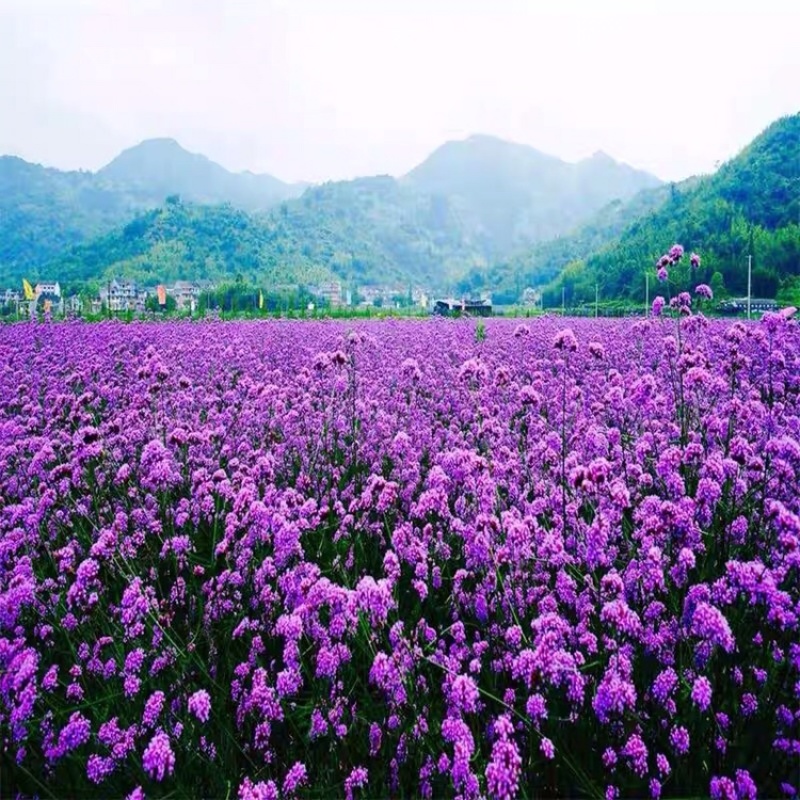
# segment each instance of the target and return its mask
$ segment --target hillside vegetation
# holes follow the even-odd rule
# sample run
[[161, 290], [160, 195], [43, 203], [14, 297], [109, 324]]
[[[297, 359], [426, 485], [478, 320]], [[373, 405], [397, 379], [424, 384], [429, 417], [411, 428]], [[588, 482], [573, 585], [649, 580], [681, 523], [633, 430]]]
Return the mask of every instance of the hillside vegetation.
[[616, 237], [566, 265], [546, 290], [545, 301], [560, 301], [561, 285], [576, 302], [594, 297], [595, 282], [604, 296], [643, 300], [645, 292], [645, 271], [652, 271], [658, 257], [676, 241], [701, 253], [703, 262], [697, 279], [711, 285], [717, 292], [740, 296], [747, 292], [747, 258], [752, 255], [752, 291], [755, 296], [775, 297], [778, 293], [796, 293], [800, 276], [800, 114], [777, 120], [736, 157], [722, 166], [717, 172], [685, 187], [674, 187], [663, 204], [630, 224]]

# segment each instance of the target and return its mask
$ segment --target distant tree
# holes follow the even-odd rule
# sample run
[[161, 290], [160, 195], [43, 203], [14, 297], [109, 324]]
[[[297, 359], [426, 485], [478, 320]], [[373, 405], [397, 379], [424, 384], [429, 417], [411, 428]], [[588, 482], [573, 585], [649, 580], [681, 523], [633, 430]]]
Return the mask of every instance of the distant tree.
[[170, 295], [166, 295], [166, 302], [164, 306], [161, 306], [156, 295], [150, 295], [145, 302], [145, 307], [147, 311], [164, 312], [168, 313], [173, 312], [177, 309], [177, 304], [175, 298]]
[[725, 297], [727, 293], [725, 288], [723, 276], [718, 270], [712, 274], [709, 285], [712, 290], [715, 299], [719, 299]]

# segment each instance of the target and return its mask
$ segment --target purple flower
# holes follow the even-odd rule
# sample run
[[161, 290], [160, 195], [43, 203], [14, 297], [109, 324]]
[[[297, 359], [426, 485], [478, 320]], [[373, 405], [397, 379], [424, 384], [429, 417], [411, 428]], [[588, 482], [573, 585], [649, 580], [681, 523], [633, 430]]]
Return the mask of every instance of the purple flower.
[[678, 677], [674, 669], [668, 667], [657, 675], [652, 686], [652, 692], [657, 701], [663, 704], [675, 689], [678, 683]]
[[485, 773], [489, 795], [496, 800], [512, 800], [518, 792], [522, 764], [522, 760], [515, 742], [505, 739], [500, 739], [494, 743], [489, 763], [486, 768]]
[[692, 252], [690, 256], [690, 263], [692, 268], [699, 268], [701, 261], [700, 257], [696, 252]]
[[657, 278], [660, 282], [664, 282], [668, 280], [669, 275], [668, 270], [664, 267], [659, 267], [657, 271]]
[[382, 736], [382, 731], [380, 726], [376, 723], [371, 723], [369, 731], [370, 755], [374, 757], [378, 754], [381, 748]]
[[277, 787], [274, 781], [261, 782], [253, 783], [249, 778], [245, 778], [240, 785], [238, 792], [238, 800], [278, 800], [279, 794]]
[[159, 782], [163, 781], [165, 777], [173, 774], [175, 763], [175, 756], [172, 750], [169, 737], [164, 732], [158, 732], [152, 737], [143, 754], [143, 766], [146, 773], [153, 779]]
[[697, 678], [694, 682], [691, 693], [691, 697], [693, 701], [702, 711], [706, 711], [711, 704], [712, 690], [711, 684], [705, 676]]
[[741, 702], [741, 712], [744, 717], [749, 717], [754, 715], [758, 708], [758, 702], [756, 697], [751, 693], [746, 693], [742, 695]]
[[625, 710], [635, 708], [637, 697], [636, 689], [631, 679], [632, 667], [629, 660], [620, 654], [611, 657], [608, 668], [599, 684], [592, 704], [598, 719], [602, 723], [609, 723], [613, 716], [623, 714]]
[[736, 771], [735, 778], [737, 800], [756, 800], [757, 796], [757, 788], [755, 783], [747, 770], [739, 769]]
[[355, 767], [345, 781], [345, 796], [346, 800], [352, 800], [353, 796], [353, 790], [367, 785], [368, 779], [368, 770], [364, 767]]
[[188, 709], [200, 722], [204, 723], [208, 721], [211, 710], [210, 696], [206, 690], [198, 690], [191, 695], [188, 700]]
[[704, 284], [700, 284], [695, 287], [695, 292], [698, 296], [709, 299], [713, 299], [713, 291], [708, 285]]
[[555, 755], [555, 748], [552, 742], [549, 738], [543, 737], [540, 744], [540, 749], [542, 753], [548, 760], [552, 760]]
[[59, 748], [62, 753], [67, 753], [85, 744], [89, 739], [91, 732], [91, 723], [80, 712], [76, 712], [71, 715], [67, 724], [62, 730], [59, 737]]
[[727, 652], [731, 652], [736, 644], [728, 622], [722, 613], [716, 608], [705, 602], [698, 602], [692, 617], [691, 630], [693, 634], [706, 640], [711, 644], [717, 645]]
[[724, 777], [715, 777], [711, 778], [710, 787], [710, 797], [714, 800], [737, 800], [736, 788], [734, 783], [730, 778]]
[[639, 777], [643, 777], [647, 772], [647, 766], [648, 750], [641, 737], [637, 734], [633, 734], [628, 739], [621, 752], [628, 760], [632, 769]]
[[87, 776], [89, 780], [96, 784], [102, 783], [116, 768], [116, 763], [113, 758], [102, 757], [96, 754], [92, 754], [87, 761]]
[[660, 296], [656, 296], [653, 301], [651, 309], [653, 316], [660, 316], [666, 304], [664, 297]]
[[148, 699], [145, 705], [145, 709], [142, 718], [142, 723], [144, 727], [154, 727], [163, 709], [165, 701], [165, 694], [161, 691], [154, 691]]
[[547, 706], [545, 698], [540, 693], [535, 693], [529, 697], [526, 703], [526, 710], [529, 716], [535, 720], [547, 719]]
[[678, 263], [682, 258], [684, 254], [684, 248], [679, 244], [674, 244], [670, 249], [668, 254], [671, 262], [674, 264]]
[[603, 359], [605, 356], [605, 349], [602, 343], [594, 341], [589, 343], [588, 348], [589, 353], [595, 358], [599, 360]]
[[306, 784], [307, 780], [307, 771], [304, 763], [297, 761], [290, 769], [284, 778], [283, 787], [284, 794], [293, 795], [298, 788]]
[[567, 328], [559, 331], [556, 335], [553, 341], [554, 348], [557, 349], [572, 353], [577, 351], [578, 347], [578, 342], [572, 329]]
[[473, 678], [462, 674], [454, 678], [449, 691], [449, 698], [450, 702], [456, 710], [465, 713], [473, 713], [476, 709], [479, 696], [478, 688]]
[[681, 726], [675, 726], [670, 732], [669, 738], [672, 746], [676, 753], [680, 755], [684, 755], [689, 752], [690, 742], [689, 733], [685, 727]]

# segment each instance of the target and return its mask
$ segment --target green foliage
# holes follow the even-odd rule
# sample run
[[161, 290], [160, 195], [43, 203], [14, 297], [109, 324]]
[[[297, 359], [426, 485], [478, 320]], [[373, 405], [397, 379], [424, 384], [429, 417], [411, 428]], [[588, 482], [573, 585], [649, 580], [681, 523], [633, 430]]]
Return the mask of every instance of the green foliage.
[[[275, 279], [296, 282], [335, 274], [348, 284], [418, 282], [449, 291], [466, 272], [487, 270], [488, 264], [518, 248], [564, 232], [614, 197], [626, 198], [657, 180], [599, 155], [573, 166], [523, 146], [475, 136], [469, 140], [445, 145], [405, 178], [377, 177], [314, 186], [295, 199], [304, 186], [288, 186], [266, 175], [233, 175], [204, 157], [187, 152], [171, 139], [152, 140], [125, 151], [99, 173], [63, 173], [12, 159], [0, 159], [0, 283], [15, 284], [23, 277], [81, 281], [120, 274], [147, 280], [226, 278], [236, 269], [249, 277], [274, 273]], [[266, 215], [250, 220], [231, 212], [185, 210], [192, 204], [222, 204]], [[240, 248], [231, 244], [245, 228]], [[277, 201], [289, 200], [266, 214]]]
[[[279, 313], [287, 313], [306, 310], [310, 301], [317, 307], [326, 308], [326, 303], [312, 295], [305, 286], [288, 287], [282, 290], [272, 290], [240, 281], [226, 283], [206, 292], [202, 292], [199, 297], [198, 308], [199, 313], [204, 314], [206, 310], [217, 310], [223, 313], [236, 314], [248, 313], [255, 315], [265, 315]], [[259, 308], [259, 291], [263, 297], [263, 308]]]
[[124, 153], [98, 174], [53, 171], [13, 158], [0, 158], [0, 285], [18, 285], [21, 279], [55, 278], [74, 292], [89, 282], [124, 276], [151, 284], [182, 279], [225, 283], [238, 272], [247, 283], [276, 290], [338, 279], [351, 288], [370, 283], [424, 284], [453, 295], [491, 294], [495, 305], [514, 305], [528, 286], [544, 287], [545, 306], [560, 307], [563, 293], [569, 306], [593, 302], [596, 283], [602, 299], [623, 298], [640, 304], [645, 294], [644, 276], [661, 253], [678, 240], [703, 255], [697, 282], [709, 283], [717, 294], [742, 295], [746, 290], [746, 256], [753, 254], [753, 293], [768, 296], [790, 293], [800, 271], [800, 114], [779, 120], [715, 175], [670, 186], [654, 186], [655, 179], [599, 154], [574, 166], [524, 147], [481, 136], [446, 144], [401, 181], [387, 176], [318, 185], [258, 216], [224, 205], [194, 205], [229, 199], [243, 208], [259, 208], [299, 190], [264, 176], [234, 176], [201, 156], [190, 154], [168, 139], [145, 143]]
[[604, 296], [622, 297], [641, 302], [645, 295], [645, 271], [654, 276], [653, 266], [658, 257], [677, 241], [702, 254], [702, 265], [696, 276], [696, 282], [710, 283], [714, 280], [732, 295], [741, 296], [747, 291], [747, 256], [753, 256], [752, 289], [754, 296], [775, 297], [780, 288], [800, 275], [800, 118], [800, 114], [778, 120], [761, 134], [752, 144], [715, 174], [687, 187], [677, 187], [666, 202], [642, 218], [628, 225], [621, 234], [582, 256], [585, 279], [578, 282], [567, 267], [545, 289], [545, 301], [560, 295], [562, 284], [580, 300], [587, 300], [596, 280]]
[[347, 282], [380, 283], [419, 281], [441, 286], [473, 265], [485, 264], [485, 257], [480, 244], [444, 200], [423, 195], [388, 176], [325, 184], [307, 190], [301, 198], [286, 203], [270, 215], [276, 239], [284, 248], [298, 248], [307, 257], [326, 266]]
[[290, 247], [278, 242], [274, 223], [268, 218], [258, 218], [228, 206], [194, 206], [174, 201], [162, 208], [151, 210], [137, 217], [125, 226], [72, 251], [51, 263], [47, 271], [59, 276], [62, 281], [84, 281], [98, 278], [102, 281], [113, 277], [133, 279], [149, 284], [179, 280], [204, 280], [223, 282], [238, 273], [253, 284], [290, 285], [331, 280], [332, 273], [305, 254], [296, 243]]
[[33, 280], [52, 277], [44, 269], [44, 265], [61, 252], [110, 230], [141, 207], [135, 200], [123, 192], [96, 185], [91, 173], [63, 172], [34, 165], [13, 157], [0, 157], [0, 284], [18, 284], [23, 276]]
[[[670, 196], [670, 187], [665, 185], [657, 188], [644, 189], [628, 202], [614, 200], [599, 211], [589, 221], [567, 236], [561, 236], [538, 244], [531, 249], [521, 251], [509, 259], [492, 265], [485, 269], [476, 269], [469, 272], [458, 284], [456, 293], [475, 294], [490, 290], [494, 301], [501, 304], [512, 304], [517, 302], [525, 288], [539, 286], [555, 278], [561, 270], [573, 262], [579, 261], [617, 237], [630, 225], [664, 204]], [[682, 183], [680, 191], [695, 184], [695, 179]]]
[[177, 307], [177, 303], [174, 297], [168, 294], [165, 299], [166, 301], [163, 307], [158, 301], [158, 297], [154, 295], [150, 295], [145, 302], [145, 307], [147, 311], [162, 313], [172, 313], [176, 311]]
[[[180, 196], [191, 202], [214, 204], [228, 202], [248, 210], [265, 210], [281, 200], [297, 195], [304, 187], [300, 185], [289, 186], [268, 175], [233, 174], [202, 156], [188, 153], [172, 140], [150, 140], [126, 151], [100, 172], [63, 172], [28, 163], [16, 157], [0, 157], [0, 285], [18, 283], [23, 276], [33, 280], [61, 277], [51, 272], [55, 259], [76, 246], [87, 243], [132, 220], [135, 215], [164, 203], [176, 205]], [[128, 235], [135, 236], [136, 226], [145, 224], [140, 217]], [[89, 275], [98, 264], [94, 263], [84, 271]]]

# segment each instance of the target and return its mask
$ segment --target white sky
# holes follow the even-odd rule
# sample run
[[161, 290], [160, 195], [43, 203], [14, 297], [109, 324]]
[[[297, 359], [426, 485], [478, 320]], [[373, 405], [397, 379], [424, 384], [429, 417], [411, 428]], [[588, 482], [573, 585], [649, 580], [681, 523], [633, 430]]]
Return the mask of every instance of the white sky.
[[446, 140], [483, 132], [523, 143], [572, 161], [598, 150], [669, 180], [712, 170], [716, 162], [733, 156], [776, 117], [800, 111], [800, 4], [795, 0], [321, 0], [0, 0], [0, 151], [61, 168], [99, 168], [122, 149], [149, 137], [168, 136], [233, 170], [269, 172], [285, 180], [321, 180], [408, 171]]

